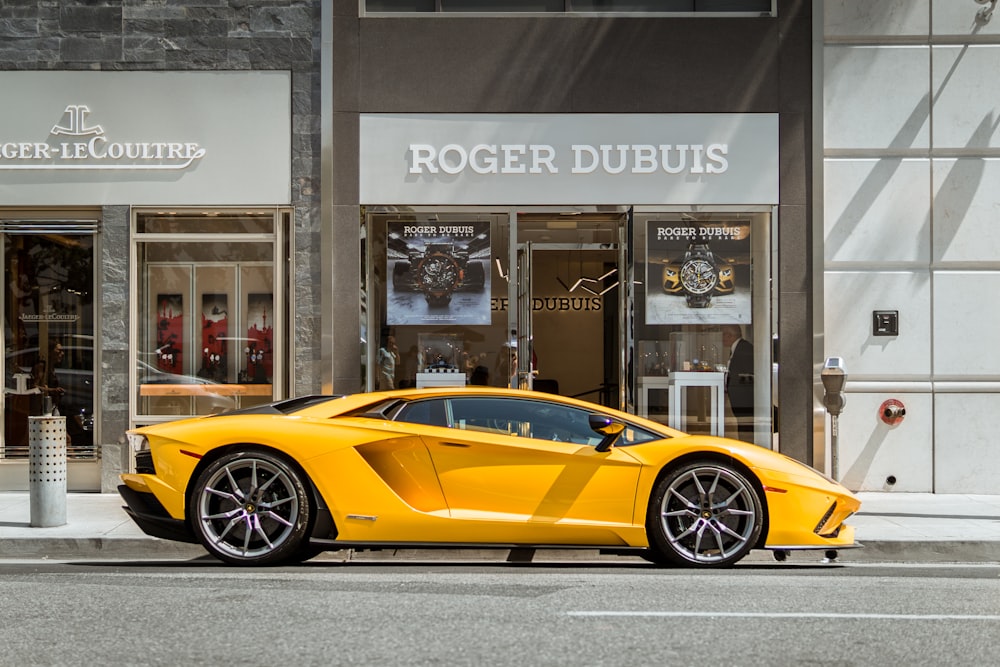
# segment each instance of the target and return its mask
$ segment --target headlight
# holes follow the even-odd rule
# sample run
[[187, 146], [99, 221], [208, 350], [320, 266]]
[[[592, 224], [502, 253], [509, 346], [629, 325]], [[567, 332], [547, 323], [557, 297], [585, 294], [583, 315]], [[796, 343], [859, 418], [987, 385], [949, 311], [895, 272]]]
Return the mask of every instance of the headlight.
[[676, 271], [671, 270], [667, 268], [664, 272], [666, 277], [668, 278], [672, 278], [676, 276], [677, 275]]
[[150, 448], [148, 440], [145, 435], [130, 431], [127, 431], [126, 435], [129, 445], [133, 452], [138, 453], [144, 451], [149, 451]]
[[732, 276], [732, 269], [725, 269], [721, 271], [720, 272], [720, 277], [724, 279], [729, 278]]

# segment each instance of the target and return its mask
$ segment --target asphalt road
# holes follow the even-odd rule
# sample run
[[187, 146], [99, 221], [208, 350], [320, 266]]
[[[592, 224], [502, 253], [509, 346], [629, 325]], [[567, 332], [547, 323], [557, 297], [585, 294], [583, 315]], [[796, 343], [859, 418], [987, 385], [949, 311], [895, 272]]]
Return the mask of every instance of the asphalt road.
[[0, 561], [0, 664], [5, 665], [545, 665], [887, 665], [994, 664], [1000, 651], [1000, 566], [972, 565], [749, 564], [722, 571], [661, 570], [642, 564], [538, 564], [314, 562], [294, 568], [236, 569], [206, 559], [182, 562], [62, 561]]

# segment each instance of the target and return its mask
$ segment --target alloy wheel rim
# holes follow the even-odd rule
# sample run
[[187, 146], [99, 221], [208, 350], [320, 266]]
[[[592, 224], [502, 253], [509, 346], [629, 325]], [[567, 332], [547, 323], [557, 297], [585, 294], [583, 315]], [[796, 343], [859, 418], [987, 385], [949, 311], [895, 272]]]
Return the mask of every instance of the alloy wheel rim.
[[199, 520], [206, 538], [220, 551], [239, 558], [253, 558], [271, 553], [282, 545], [293, 531], [299, 514], [299, 503], [294, 484], [286, 472], [272, 463], [259, 459], [242, 459], [224, 465], [208, 479], [199, 499]]
[[661, 523], [666, 537], [674, 551], [691, 562], [710, 563], [723, 561], [744, 550], [754, 531], [757, 511], [752, 490], [743, 479], [722, 468], [706, 467], [691, 470], [672, 481], [665, 494], [660, 508]]

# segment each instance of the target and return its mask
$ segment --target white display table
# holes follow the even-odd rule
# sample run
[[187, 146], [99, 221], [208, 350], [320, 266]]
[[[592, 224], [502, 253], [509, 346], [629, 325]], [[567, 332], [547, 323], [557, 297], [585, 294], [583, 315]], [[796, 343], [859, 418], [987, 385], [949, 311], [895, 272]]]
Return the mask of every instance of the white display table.
[[687, 412], [687, 389], [694, 387], [708, 387], [710, 391], [710, 431], [712, 435], [725, 436], [725, 372], [708, 372], [681, 371], [671, 373], [667, 376], [641, 376], [638, 381], [638, 401], [637, 408], [640, 416], [649, 417], [649, 391], [666, 388], [668, 392], [668, 426], [684, 431]]

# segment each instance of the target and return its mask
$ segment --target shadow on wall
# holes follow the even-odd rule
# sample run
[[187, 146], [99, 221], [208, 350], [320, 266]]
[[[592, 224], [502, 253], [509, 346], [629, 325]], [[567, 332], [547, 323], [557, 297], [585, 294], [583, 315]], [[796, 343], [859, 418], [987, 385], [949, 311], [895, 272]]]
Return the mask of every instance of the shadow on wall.
[[[899, 159], [881, 159], [854, 194], [841, 215], [828, 232], [825, 242], [825, 256], [829, 259], [837, 256], [859, 222], [865, 219], [872, 207], [903, 162]], [[930, 98], [929, 94], [923, 96], [900, 130], [890, 143], [889, 148], [910, 149], [920, 129], [927, 121], [929, 116]]]
[[853, 491], [880, 491], [887, 490], [884, 485], [884, 480], [866, 480], [874, 461], [883, 444], [891, 428], [886, 424], [877, 419], [876, 426], [858, 456], [841, 476], [841, 483]]
[[[956, 235], [972, 204], [972, 198], [982, 183], [985, 167], [984, 159], [958, 160], [934, 194], [935, 199], [934, 206], [935, 211], [946, 211], [946, 215], [935, 215], [935, 237], [933, 245], [934, 261], [939, 261], [943, 259], [948, 248], [955, 239]], [[1000, 125], [1000, 118], [993, 119], [989, 113], [981, 122], [966, 145], [971, 148], [986, 146]]]
[[[835, 257], [860, 220], [865, 218], [875, 202], [902, 163], [900, 159], [881, 159], [856, 192], [828, 233], [825, 242], [827, 258]], [[912, 148], [912, 144], [923, 125], [928, 122], [931, 107], [939, 100], [967, 53], [968, 44], [955, 59], [931, 99], [929, 95], [924, 95], [887, 148], [900, 149]], [[980, 160], [966, 162], [953, 170], [935, 194], [935, 198], [946, 197], [949, 191], [961, 192], [967, 195], [976, 191], [982, 179], [984, 163]], [[987, 114], [964, 148], [974, 148], [988, 146], [992, 136], [1000, 124], [1000, 118], [994, 120], [991, 114]], [[967, 199], [963, 202], [948, 202], [949, 217], [957, 224], [961, 222], [972, 203]], [[934, 248], [948, 245], [949, 239]], [[942, 254], [935, 249], [936, 261]], [[979, 32], [978, 26], [972, 32]], [[961, 189], [955, 186], [961, 182]]]

